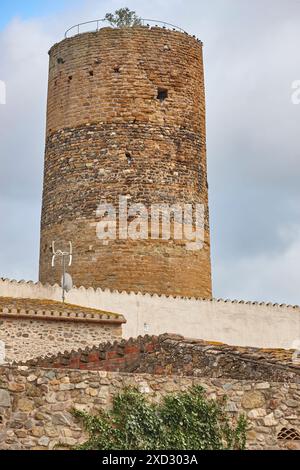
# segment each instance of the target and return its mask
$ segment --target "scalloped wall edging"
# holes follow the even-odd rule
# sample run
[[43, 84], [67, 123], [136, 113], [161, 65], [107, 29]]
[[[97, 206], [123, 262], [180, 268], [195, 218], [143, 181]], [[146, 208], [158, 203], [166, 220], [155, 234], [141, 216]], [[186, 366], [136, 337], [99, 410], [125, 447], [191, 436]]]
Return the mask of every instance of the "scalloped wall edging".
[[[208, 299], [193, 297], [184, 297], [159, 294], [152, 294], [130, 291], [123, 291], [97, 288], [89, 287], [87, 288], [83, 286], [78, 287], [74, 286], [70, 293], [78, 291], [83, 292], [91, 292], [94, 294], [104, 293], [119, 294], [130, 296], [138, 296], [152, 298], [157, 298], [173, 300], [181, 300], [208, 302], [225, 303], [248, 305], [287, 308], [296, 309], [300, 309], [299, 305], [282, 304], [269, 302], [237, 300], [214, 298]], [[40, 282], [28, 281], [22, 280], [18, 281], [14, 279], [0, 278], [0, 296], [2, 296], [1, 291], [1, 286], [5, 285], [30, 286], [45, 289], [61, 290], [61, 287], [57, 284], [52, 285], [48, 283], [44, 284]]]
[[125, 322], [124, 316], [114, 317], [107, 314], [96, 314], [84, 312], [66, 312], [62, 310], [37, 309], [37, 310], [32, 309], [20, 308], [0, 308], [0, 318], [28, 319], [33, 320], [61, 321], [80, 322], [94, 323], [105, 324], [121, 324]]

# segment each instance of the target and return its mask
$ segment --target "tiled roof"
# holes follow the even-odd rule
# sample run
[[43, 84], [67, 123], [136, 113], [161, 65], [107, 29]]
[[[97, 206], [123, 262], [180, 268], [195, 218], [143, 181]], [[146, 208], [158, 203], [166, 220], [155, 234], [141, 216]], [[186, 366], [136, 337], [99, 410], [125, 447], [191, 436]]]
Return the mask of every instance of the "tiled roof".
[[174, 335], [167, 335], [165, 340], [172, 344], [172, 342], [178, 344], [179, 341], [181, 347], [186, 348], [200, 348], [203, 350], [216, 354], [226, 354], [238, 357], [247, 360], [287, 366], [291, 366], [300, 369], [300, 350], [299, 353], [299, 360], [297, 360], [297, 352], [293, 349], [288, 350], [276, 348], [265, 348], [243, 347], [229, 345], [219, 342], [199, 340], [200, 339], [184, 338]]
[[134, 339], [116, 341], [112, 343], [103, 343], [98, 346], [75, 351], [68, 351], [56, 355], [43, 357], [29, 361], [24, 364], [36, 367], [117, 371], [129, 373], [145, 373], [165, 375], [177, 375], [219, 377], [225, 378], [282, 382], [300, 382], [300, 364], [294, 350], [270, 349], [262, 349], [230, 346], [220, 343], [191, 339], [176, 335], [165, 334], [160, 336], [145, 336]]

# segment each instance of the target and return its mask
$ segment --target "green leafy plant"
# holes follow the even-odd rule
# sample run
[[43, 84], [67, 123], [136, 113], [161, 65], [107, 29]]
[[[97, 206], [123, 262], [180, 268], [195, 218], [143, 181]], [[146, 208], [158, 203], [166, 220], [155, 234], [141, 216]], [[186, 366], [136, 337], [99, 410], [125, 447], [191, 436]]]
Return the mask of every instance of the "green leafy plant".
[[105, 14], [105, 19], [112, 25], [116, 26], [119, 28], [138, 26], [142, 24], [142, 23], [141, 19], [137, 16], [135, 11], [130, 11], [129, 8], [123, 8], [116, 10], [114, 14], [110, 13]]
[[196, 386], [186, 391], [165, 396], [159, 404], [150, 402], [144, 395], [134, 388], [127, 388], [121, 393], [114, 397], [112, 410], [108, 412], [101, 411], [96, 417], [83, 412], [74, 410], [73, 413], [82, 423], [89, 436], [88, 441], [76, 448], [83, 450], [193, 450], [244, 449], [246, 444], [247, 421], [244, 415], [239, 416], [234, 424], [226, 411], [226, 398], [219, 400], [206, 399], [202, 387]]

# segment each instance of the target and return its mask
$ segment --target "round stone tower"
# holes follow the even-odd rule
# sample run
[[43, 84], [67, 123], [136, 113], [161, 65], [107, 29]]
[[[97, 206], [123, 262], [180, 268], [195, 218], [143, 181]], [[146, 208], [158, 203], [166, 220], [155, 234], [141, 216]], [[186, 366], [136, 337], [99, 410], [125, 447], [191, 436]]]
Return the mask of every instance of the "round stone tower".
[[[187, 34], [158, 27], [140, 27], [127, 28], [103, 28], [96, 32], [80, 34], [54, 45], [50, 51], [46, 146], [41, 229], [40, 260], [40, 282], [60, 283], [61, 266], [51, 267], [51, 243], [55, 240], [57, 249], [64, 249], [71, 240], [73, 244], [73, 265], [68, 269], [76, 286], [182, 296], [211, 297], [211, 279], [206, 152], [204, 75], [201, 42]], [[154, 237], [149, 225], [148, 236], [139, 238], [120, 236], [118, 219], [120, 198], [129, 205], [142, 203], [149, 211], [153, 204], [169, 206], [186, 204], [204, 207], [204, 233], [202, 246], [198, 249], [188, 249], [185, 240], [175, 237], [172, 229], [169, 237]], [[99, 236], [99, 223], [103, 214], [96, 210], [105, 202], [116, 208], [116, 239], [103, 241]], [[111, 211], [108, 218], [114, 223]], [[134, 218], [129, 215], [127, 224]]]

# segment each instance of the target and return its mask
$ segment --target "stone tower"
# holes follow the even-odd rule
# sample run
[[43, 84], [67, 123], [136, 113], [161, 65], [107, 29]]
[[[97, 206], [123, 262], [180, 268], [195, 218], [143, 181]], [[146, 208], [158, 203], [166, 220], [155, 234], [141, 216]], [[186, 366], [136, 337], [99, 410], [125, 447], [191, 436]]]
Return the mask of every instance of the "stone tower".
[[[96, 32], [80, 34], [54, 45], [50, 51], [46, 141], [40, 252], [40, 282], [60, 282], [61, 268], [51, 268], [51, 243], [55, 239], [57, 248], [62, 248], [70, 239], [73, 243], [74, 258], [70, 273], [76, 286], [182, 296], [211, 297], [211, 279], [206, 152], [204, 75], [201, 42], [185, 33], [157, 27], [104, 28]], [[170, 239], [115, 239], [106, 244], [97, 237], [97, 207], [104, 200], [118, 208], [119, 196], [126, 197], [129, 204], [143, 203], [148, 209], [153, 204], [202, 204], [205, 208], [204, 245], [200, 250], [187, 250], [185, 243], [171, 235]]]

